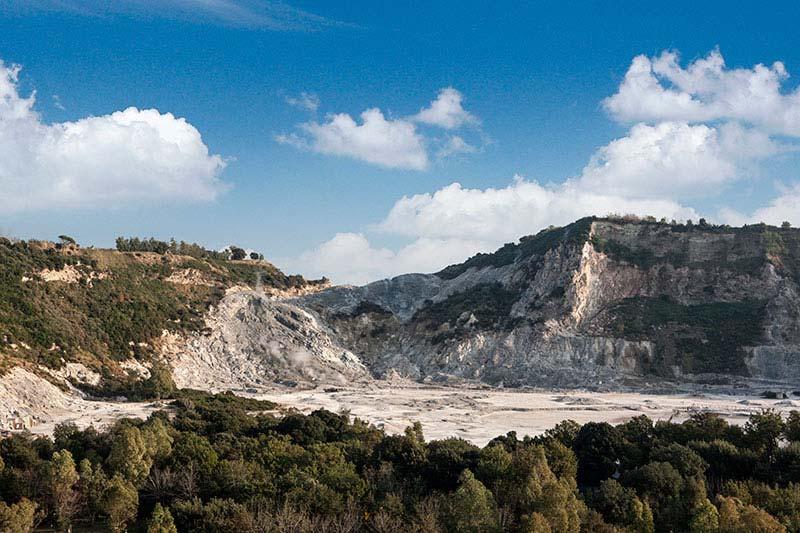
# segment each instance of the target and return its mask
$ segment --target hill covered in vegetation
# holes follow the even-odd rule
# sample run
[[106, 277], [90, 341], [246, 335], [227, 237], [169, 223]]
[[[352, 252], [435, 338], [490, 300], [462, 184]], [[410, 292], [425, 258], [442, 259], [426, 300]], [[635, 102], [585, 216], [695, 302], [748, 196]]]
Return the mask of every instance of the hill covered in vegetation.
[[82, 249], [65, 237], [61, 244], [0, 240], [0, 369], [22, 365], [70, 375], [76, 363], [96, 374], [92, 391], [117, 394], [145, 375], [156, 358], [173, 368], [178, 385], [197, 388], [235, 388], [300, 383], [341, 383], [369, 377], [401, 376], [416, 380], [473, 380], [509, 386], [637, 386], [649, 381], [734, 383], [744, 380], [800, 382], [800, 230], [755, 224], [741, 228], [629, 218], [584, 218], [564, 227], [547, 229], [433, 274], [410, 274], [360, 287], [332, 287], [285, 274], [255, 254], [234, 246], [221, 253], [183, 242], [120, 237], [117, 250]]
[[105, 377], [108, 383], [127, 380], [129, 372], [124, 369], [149, 367], [157, 352], [159, 339], [165, 332], [180, 334], [201, 331], [205, 326], [205, 315], [233, 287], [258, 287], [264, 290], [285, 291], [297, 290], [325, 282], [309, 282], [300, 276], [288, 276], [264, 260], [234, 260], [231, 253], [212, 252], [193, 244], [121, 238], [117, 245], [124, 251], [81, 248], [66, 236], [58, 243], [0, 239], [0, 372], [14, 366], [60, 370], [68, 363], [77, 363]]

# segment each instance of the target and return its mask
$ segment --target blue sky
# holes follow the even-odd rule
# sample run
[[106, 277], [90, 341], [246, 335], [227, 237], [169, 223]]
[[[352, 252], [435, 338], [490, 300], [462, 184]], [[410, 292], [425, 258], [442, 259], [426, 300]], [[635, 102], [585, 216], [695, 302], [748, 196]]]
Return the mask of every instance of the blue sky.
[[[18, 112], [0, 134], [0, 230], [18, 237], [52, 238], [66, 232], [86, 244], [111, 245], [117, 235], [176, 237], [218, 248], [232, 242], [259, 250], [285, 268], [344, 282], [362, 282], [410, 270], [430, 270], [584, 214], [631, 211], [671, 217], [701, 216], [730, 223], [791, 220], [799, 197], [796, 146], [800, 131], [800, 96], [795, 97], [800, 60], [795, 29], [800, 7], [790, 2], [730, 9], [729, 3], [559, 2], [414, 2], [293, 2], [285, 4], [255, 0], [121, 0], [112, 11], [99, 1], [0, 0], [0, 57], [6, 69], [6, 113]], [[637, 55], [646, 58], [648, 76], [624, 84]], [[361, 114], [376, 107], [380, 112], [366, 129]], [[640, 85], [653, 78], [661, 89]]]

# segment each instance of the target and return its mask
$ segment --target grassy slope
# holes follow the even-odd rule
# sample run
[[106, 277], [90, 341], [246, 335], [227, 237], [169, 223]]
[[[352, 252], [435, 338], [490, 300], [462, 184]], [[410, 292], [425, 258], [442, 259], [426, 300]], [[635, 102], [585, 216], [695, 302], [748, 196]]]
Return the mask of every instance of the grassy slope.
[[[307, 282], [300, 276], [287, 276], [269, 263], [233, 262], [139, 252], [122, 253], [108, 250], [58, 250], [47, 244], [15, 242], [0, 239], [0, 355], [0, 369], [25, 360], [58, 369], [65, 361], [80, 361], [96, 369], [115, 370], [114, 362], [132, 357], [147, 359], [150, 355], [150, 342], [164, 331], [195, 331], [203, 328], [203, 313], [224, 295], [224, 288], [238, 284], [253, 284], [259, 275], [263, 286], [283, 289], [301, 286]], [[45, 282], [36, 275], [44, 269], [59, 270], [66, 265], [73, 265], [86, 275], [79, 283]], [[212, 285], [176, 285], [165, 279], [175, 271], [188, 268], [197, 269]], [[90, 272], [105, 272], [107, 277], [86, 282]], [[23, 282], [23, 277], [33, 278]]]

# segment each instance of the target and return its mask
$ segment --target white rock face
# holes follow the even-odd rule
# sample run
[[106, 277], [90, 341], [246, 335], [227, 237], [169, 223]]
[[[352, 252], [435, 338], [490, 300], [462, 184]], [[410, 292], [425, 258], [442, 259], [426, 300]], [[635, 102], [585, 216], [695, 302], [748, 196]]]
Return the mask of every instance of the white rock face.
[[66, 362], [62, 368], [56, 371], [42, 368], [56, 378], [60, 378], [65, 384], [72, 382], [96, 386], [101, 382], [101, 375], [80, 363]]
[[[642, 275], [633, 269], [611, 273], [608, 259], [588, 245], [576, 249], [559, 248], [549, 251], [541, 258], [535, 258], [536, 265], [515, 263], [497, 268], [469, 269], [455, 278], [446, 280], [434, 275], [408, 275], [359, 287], [338, 287], [292, 301], [314, 311], [321, 321], [328, 321], [341, 342], [361, 358], [376, 377], [396, 375], [420, 380], [458, 378], [484, 381], [492, 384], [582, 386], [603, 384], [636, 374], [638, 361], [652, 359], [653, 344], [598, 336], [586, 336], [582, 330], [583, 323], [594, 316], [607, 300], [628, 296], [636, 289], [627, 279]], [[414, 323], [414, 313], [430, 302], [442, 302], [449, 296], [467, 291], [483, 283], [516, 289], [519, 293], [507, 317], [521, 322], [517, 327], [502, 327], [479, 330], [473, 313], [465, 312], [461, 326], [466, 332], [443, 344], [436, 343], [436, 331], [426, 331]], [[386, 310], [386, 315], [363, 314], [348, 319], [364, 301]], [[554, 301], [551, 295], [560, 286], [565, 296]], [[376, 329], [381, 331], [376, 335], [369, 332]], [[620, 278], [610, 283], [609, 277]]]
[[[658, 363], [672, 373], [669, 379], [689, 379], [677, 364], [660, 361], [655, 339], [616, 338], [608, 328], [613, 306], [627, 298], [667, 298], [679, 305], [694, 305], [718, 302], [766, 301], [763, 337], [756, 346], [743, 348], [748, 377], [800, 381], [800, 317], [800, 302], [797, 285], [789, 276], [778, 274], [773, 264], [760, 265], [764, 256], [758, 239], [742, 239], [732, 233], [675, 231], [671, 226], [595, 221], [585, 242], [551, 247], [544, 254], [518, 258], [513, 263], [498, 267], [470, 268], [451, 280], [432, 275], [409, 275], [356, 288], [340, 287], [294, 301], [311, 309], [332, 326], [342, 343], [359, 356], [377, 377], [397, 374], [414, 379], [440, 379], [448, 376], [517, 385], [607, 385], [642, 382]], [[453, 331], [453, 323], [433, 331], [420, 327], [413, 315], [431, 302], [442, 302], [452, 295], [467, 292], [480, 284], [495, 284], [516, 294], [505, 324], [479, 328], [470, 309], [464, 309], [455, 325], [459, 332], [442, 343], [436, 339]], [[627, 248], [629, 254], [649, 258], [640, 264], [604, 254], [594, 245], [595, 239]], [[390, 315], [370, 313], [361, 302], [378, 305]]]
[[[69, 284], [78, 283], [84, 280], [90, 287], [95, 280], [101, 280], [106, 278], [108, 274], [105, 272], [100, 272], [92, 270], [87, 267], [81, 267], [80, 263], [77, 265], [65, 265], [62, 269], [58, 270], [44, 269], [36, 273], [44, 282], [60, 282]], [[25, 276], [22, 279], [23, 282], [30, 282], [32, 278]]]
[[184, 338], [167, 335], [162, 339], [162, 352], [172, 364], [174, 379], [179, 387], [206, 389], [222, 389], [264, 385], [282, 381], [295, 381], [303, 383], [343, 383], [368, 377], [367, 370], [356, 356], [336, 342], [326, 327], [304, 309], [256, 291], [242, 290], [229, 292], [207, 318], [207, 332]]
[[14, 412], [24, 415], [30, 416], [36, 419], [56, 410], [69, 408], [75, 401], [74, 396], [63, 391], [45, 379], [31, 372], [20, 367], [14, 367], [0, 378], [0, 418], [4, 419], [11, 416]]
[[[91, 425], [100, 430], [113, 423], [121, 417], [145, 418], [155, 411], [164, 407], [160, 402], [129, 402], [101, 401], [88, 399], [79, 391], [65, 383], [63, 389], [58, 387], [43, 377], [21, 367], [14, 367], [0, 377], [0, 428], [7, 430], [23, 430], [15, 425], [20, 423], [25, 431], [29, 430], [35, 434], [51, 435], [59, 423], [75, 423], [81, 430]], [[94, 379], [91, 372], [73, 366], [63, 369], [62, 373], [74, 378], [84, 377], [90, 381]], [[41, 366], [38, 371], [47, 372]]]

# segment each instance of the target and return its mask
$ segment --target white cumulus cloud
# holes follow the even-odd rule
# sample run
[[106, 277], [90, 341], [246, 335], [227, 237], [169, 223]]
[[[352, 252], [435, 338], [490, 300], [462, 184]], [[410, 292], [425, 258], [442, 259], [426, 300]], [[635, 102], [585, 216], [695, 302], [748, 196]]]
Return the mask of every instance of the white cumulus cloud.
[[516, 241], [519, 237], [535, 233], [551, 224], [562, 225], [587, 215], [617, 213], [637, 213], [677, 219], [698, 218], [696, 211], [671, 200], [649, 199], [632, 199], [613, 195], [593, 193], [571, 183], [547, 186], [517, 177], [505, 188], [466, 189], [456, 182], [431, 193], [403, 197], [396, 202], [383, 221], [375, 228], [378, 232], [407, 237], [411, 242], [396, 251], [374, 246], [363, 233], [341, 233], [312, 250], [307, 251], [294, 260], [285, 261], [283, 266], [313, 276], [327, 276], [337, 283], [360, 284], [408, 272], [435, 272], [451, 264], [458, 263], [479, 252], [492, 252], [506, 242]]
[[342, 113], [329, 116], [326, 122], [320, 123], [313, 121], [299, 125], [303, 134], [280, 135], [276, 136], [276, 141], [324, 154], [348, 157], [385, 167], [424, 170], [429, 166], [429, 160], [423, 137], [417, 132], [414, 124], [403, 119], [387, 120], [379, 109], [374, 108], [364, 111], [361, 115], [361, 123], [356, 122], [349, 114]]
[[434, 192], [403, 197], [396, 202], [386, 217], [378, 226], [379, 230], [411, 237], [473, 239], [498, 245], [538, 231], [551, 224], [562, 225], [588, 215], [605, 215], [611, 213], [635, 213], [678, 219], [696, 216], [695, 211], [668, 199], [633, 199], [612, 194], [593, 192], [569, 182], [559, 185], [545, 186], [518, 176], [505, 188], [468, 189], [455, 182]]
[[[314, 121], [298, 124], [298, 132], [274, 135], [275, 141], [297, 148], [327, 155], [347, 157], [382, 167], [415, 170], [425, 170], [429, 168], [431, 158], [442, 159], [452, 155], [474, 153], [479, 150], [459, 135], [446, 135], [442, 140], [417, 130], [418, 123], [454, 130], [466, 124], [479, 124], [478, 119], [462, 108], [462, 93], [452, 88], [444, 88], [429, 106], [413, 116], [395, 119], [387, 118], [379, 108], [371, 108], [361, 113], [359, 122], [347, 113], [330, 114], [323, 122]], [[300, 97], [286, 99], [289, 104], [316, 112], [320, 100], [313, 94], [301, 93]]]
[[750, 162], [777, 153], [782, 148], [762, 132], [733, 123], [727, 123], [717, 127], [700, 124], [694, 125], [683, 122], [662, 122], [655, 125], [641, 123], [633, 126], [626, 136], [612, 141], [594, 154], [575, 183], [591, 191], [634, 197], [688, 197], [719, 193], [721, 187], [741, 177], [742, 171]]
[[678, 53], [667, 51], [656, 57], [638, 56], [634, 58], [617, 93], [604, 100], [603, 104], [613, 117], [623, 122], [684, 121], [692, 122], [737, 121], [749, 124], [774, 134], [782, 134], [796, 137], [800, 136], [800, 88], [785, 93], [781, 87], [789, 76], [782, 62], [774, 62], [770, 67], [759, 63], [751, 68], [728, 68], [721, 53], [715, 49], [705, 57], [693, 61], [685, 68], [680, 65]]
[[477, 118], [465, 110], [462, 105], [463, 95], [457, 90], [451, 87], [440, 89], [438, 96], [427, 108], [423, 108], [412, 118], [419, 122], [447, 129], [455, 129], [467, 124], [476, 124], [479, 122]]
[[133, 107], [107, 115], [85, 118], [71, 122], [45, 124], [34, 109], [35, 95], [24, 98], [18, 92], [19, 67], [6, 65], [0, 61], [0, 213], [59, 208], [121, 207], [133, 204], [172, 202], [199, 202], [215, 200], [228, 186], [218, 178], [226, 163], [219, 155], [211, 155], [198, 130], [184, 119], [152, 109], [142, 110]]
[[485, 243], [452, 239], [438, 239], [420, 238], [396, 251], [375, 246], [361, 233], [340, 233], [319, 246], [302, 254], [299, 258], [284, 263], [287, 268], [293, 271], [301, 271], [312, 277], [327, 276], [337, 283], [354, 284], [363, 284], [380, 279], [410, 272], [428, 272], [437, 271], [446, 266], [460, 261], [484, 247]]
[[[565, 225], [585, 216], [615, 214], [637, 214], [677, 220], [698, 219], [701, 215], [694, 209], [669, 199], [641, 199], [589, 192], [572, 182], [549, 186], [517, 177], [505, 188], [468, 189], [455, 182], [434, 192], [404, 197], [396, 202], [386, 217], [375, 228], [378, 232], [409, 237], [410, 243], [395, 250], [374, 245], [364, 233], [340, 233], [317, 247], [282, 263], [287, 269], [318, 277], [324, 275], [341, 284], [362, 284], [410, 272], [434, 273], [449, 265], [459, 263], [479, 252], [492, 252], [507, 242], [516, 242], [521, 236], [533, 234], [550, 225]], [[767, 205], [748, 213], [727, 209], [720, 210], [714, 220], [735, 225], [761, 223], [780, 225], [786, 220], [796, 227], [800, 226], [800, 184], [787, 188]]]

